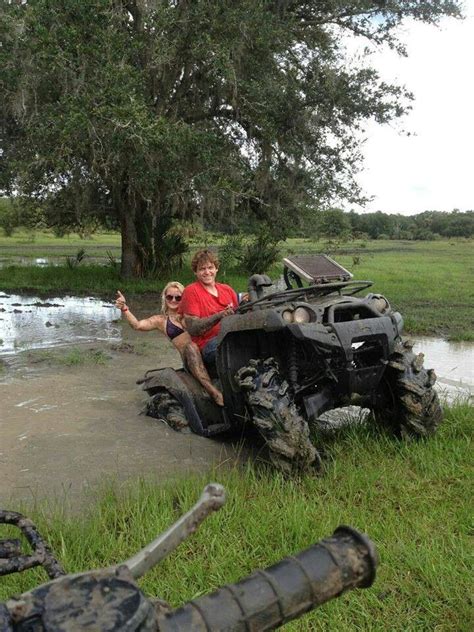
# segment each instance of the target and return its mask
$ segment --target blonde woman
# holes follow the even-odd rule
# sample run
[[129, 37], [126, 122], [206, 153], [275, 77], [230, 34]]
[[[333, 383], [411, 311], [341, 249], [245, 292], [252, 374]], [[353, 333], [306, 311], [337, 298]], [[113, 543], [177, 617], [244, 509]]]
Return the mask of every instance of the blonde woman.
[[138, 331], [148, 331], [157, 330], [168, 337], [181, 355], [189, 370], [201, 384], [215, 402], [220, 406], [224, 405], [222, 393], [213, 385], [210, 377], [204, 365], [199, 347], [192, 341], [190, 336], [184, 328], [178, 309], [184, 288], [180, 282], [172, 281], [165, 286], [161, 296], [161, 313], [139, 321], [131, 312], [122, 293], [118, 290], [115, 305], [121, 312], [132, 328]]

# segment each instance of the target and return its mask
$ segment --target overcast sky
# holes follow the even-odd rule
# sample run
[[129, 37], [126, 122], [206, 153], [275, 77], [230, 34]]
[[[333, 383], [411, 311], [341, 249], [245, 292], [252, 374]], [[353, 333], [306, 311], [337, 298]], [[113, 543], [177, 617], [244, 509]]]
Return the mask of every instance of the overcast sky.
[[[440, 28], [407, 22], [403, 31], [408, 50], [408, 58], [402, 58], [390, 53], [377, 54], [373, 59], [385, 79], [394, 80], [405, 85], [415, 96], [412, 112], [399, 123], [391, 126], [370, 125], [367, 130], [367, 140], [364, 145], [365, 167], [357, 179], [367, 195], [374, 195], [374, 200], [363, 209], [355, 208], [358, 212], [379, 210], [389, 213], [415, 214], [428, 210], [452, 211], [455, 207], [461, 210], [474, 210], [474, 84], [473, 75], [474, 53], [474, 0], [465, 0], [465, 21], [444, 19]], [[399, 133], [402, 128], [412, 133], [408, 137]]]

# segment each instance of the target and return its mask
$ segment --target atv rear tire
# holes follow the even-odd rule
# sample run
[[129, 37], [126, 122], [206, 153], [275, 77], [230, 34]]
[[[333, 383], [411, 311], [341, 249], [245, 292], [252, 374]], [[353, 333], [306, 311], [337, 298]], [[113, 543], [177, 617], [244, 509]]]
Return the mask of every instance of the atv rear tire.
[[424, 354], [420, 353], [416, 355], [412, 352], [413, 343], [409, 340], [402, 343], [398, 343], [389, 361], [385, 375], [384, 383], [383, 404], [379, 403], [374, 409], [374, 415], [377, 421], [385, 425], [394, 433], [404, 439], [426, 437], [434, 434], [442, 420], [443, 414], [437, 393], [433, 387], [436, 380], [436, 376], [433, 370], [426, 370], [423, 366]]
[[188, 423], [183, 406], [178, 401], [174, 396], [164, 389], [156, 393], [147, 404], [146, 414], [163, 422], [170, 426], [174, 430], [182, 432], [190, 432]]
[[313, 466], [319, 466], [321, 461], [318, 452], [309, 439], [309, 426], [297, 409], [290, 395], [288, 382], [280, 374], [278, 364], [272, 357], [266, 360], [250, 360], [249, 365], [240, 369], [236, 375], [236, 380], [245, 394], [248, 406], [251, 412], [253, 423], [265, 440], [270, 452], [270, 458], [275, 466], [287, 473], [292, 473], [296, 469], [303, 470]]

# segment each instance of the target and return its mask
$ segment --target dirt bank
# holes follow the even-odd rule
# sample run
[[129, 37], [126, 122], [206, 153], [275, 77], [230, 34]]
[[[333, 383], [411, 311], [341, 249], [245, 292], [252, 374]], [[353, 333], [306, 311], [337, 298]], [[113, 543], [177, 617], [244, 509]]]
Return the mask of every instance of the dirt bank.
[[212, 465], [236, 456], [236, 450], [229, 444], [175, 432], [155, 420], [140, 414], [147, 397], [134, 382], [146, 369], [158, 366], [179, 366], [180, 360], [169, 342], [155, 333], [141, 335], [126, 328], [124, 342], [136, 346], [140, 353], [114, 350], [110, 347], [102, 347], [108, 358], [104, 365], [89, 364], [72, 367], [61, 365], [44, 356], [20, 354], [13, 362], [9, 362], [0, 382], [0, 505], [14, 510], [19, 500], [34, 500], [65, 497], [75, 503], [88, 490], [94, 488], [109, 476], [122, 481], [143, 475], [161, 480], [188, 472], [206, 470]]

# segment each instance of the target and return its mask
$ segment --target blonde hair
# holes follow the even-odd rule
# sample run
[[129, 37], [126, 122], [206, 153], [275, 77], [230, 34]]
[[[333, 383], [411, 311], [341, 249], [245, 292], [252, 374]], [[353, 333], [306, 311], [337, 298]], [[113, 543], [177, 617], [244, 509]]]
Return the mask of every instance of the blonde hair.
[[168, 315], [168, 307], [166, 301], [166, 295], [169, 289], [173, 287], [178, 289], [182, 294], [184, 290], [184, 286], [179, 282], [175, 281], [170, 281], [172, 282], [167, 283], [162, 292], [161, 297], [161, 313]]

